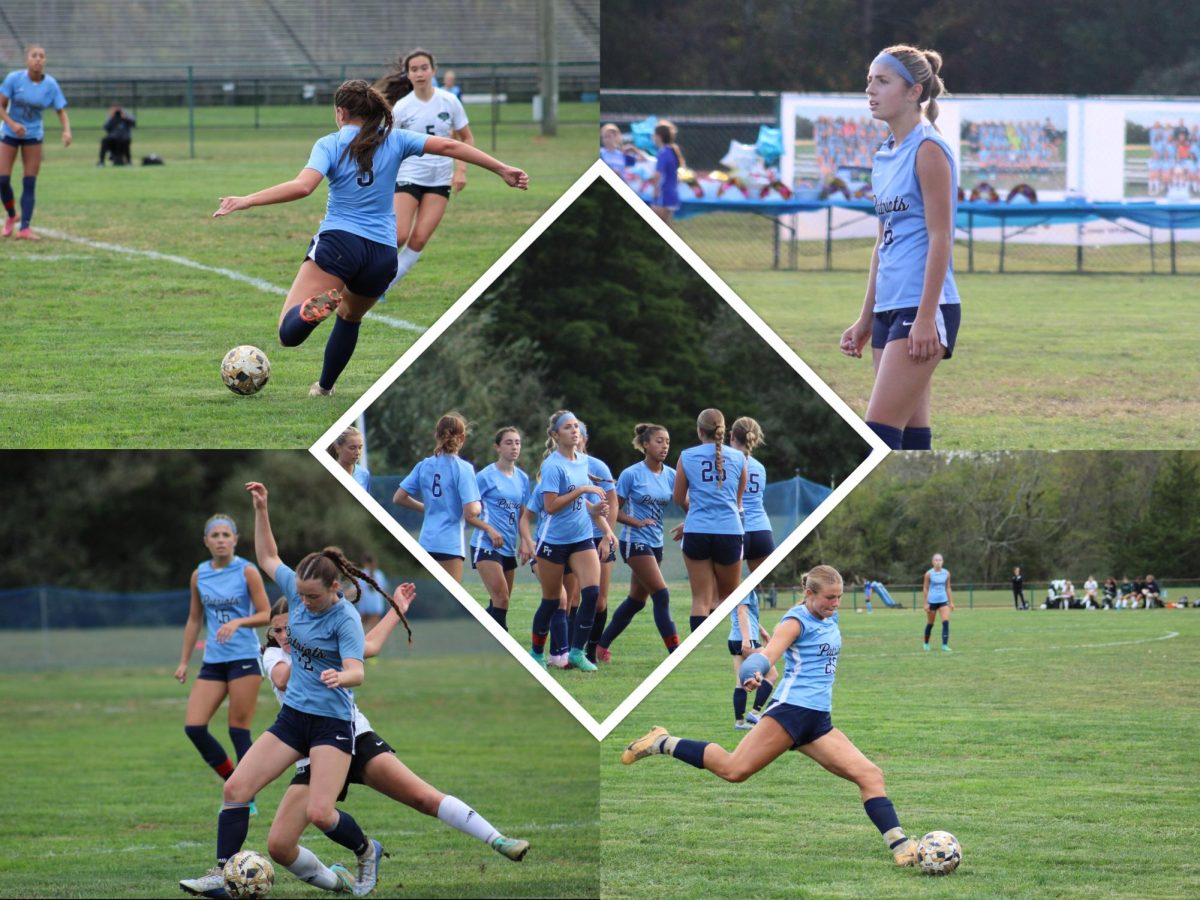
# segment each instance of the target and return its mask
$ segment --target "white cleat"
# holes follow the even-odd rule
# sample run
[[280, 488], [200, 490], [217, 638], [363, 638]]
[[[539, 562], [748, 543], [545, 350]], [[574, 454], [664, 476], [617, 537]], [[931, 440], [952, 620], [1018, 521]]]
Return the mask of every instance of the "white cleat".
[[372, 839], [367, 853], [358, 858], [358, 875], [352, 890], [353, 895], [357, 897], [366, 896], [375, 888], [378, 877], [378, 869], [381, 858], [387, 855], [379, 841]]
[[216, 866], [204, 875], [198, 878], [181, 880], [179, 884], [180, 888], [187, 893], [196, 896], [213, 898], [228, 897], [225, 884], [222, 866]]

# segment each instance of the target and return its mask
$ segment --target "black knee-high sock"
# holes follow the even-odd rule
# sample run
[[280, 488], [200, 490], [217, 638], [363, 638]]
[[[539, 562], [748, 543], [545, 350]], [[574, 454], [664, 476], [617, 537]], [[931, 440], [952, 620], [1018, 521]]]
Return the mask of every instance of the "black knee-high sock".
[[903, 831], [892, 801], [886, 795], [867, 799], [864, 804], [864, 809], [873, 823], [884, 837], [890, 849], [894, 850], [909, 839]]
[[532, 651], [540, 655], [544, 652], [547, 636], [550, 632], [552, 617], [558, 609], [558, 600], [543, 598], [534, 615], [532, 627]]
[[606, 607], [604, 610], [597, 611], [591, 632], [586, 645], [586, 655], [589, 661], [596, 663], [596, 649], [605, 627], [608, 615]]
[[670, 755], [697, 768], [704, 769], [703, 759], [704, 751], [709, 742], [684, 739], [679, 739], [672, 750]]
[[218, 818], [217, 860], [220, 865], [241, 850], [247, 836], [249, 821], [249, 803], [227, 804], [221, 811]]
[[669, 589], [665, 587], [651, 595], [655, 625], [659, 632], [669, 653], [673, 651], [679, 644], [679, 635], [670, 613], [670, 600]]
[[281, 345], [289, 347], [301, 345], [312, 333], [319, 323], [310, 323], [303, 320], [300, 315], [301, 306], [297, 305], [288, 310], [280, 323], [278, 332]]
[[576, 619], [575, 628], [572, 634], [571, 646], [572, 650], [583, 650], [590, 637], [596, 614], [596, 609], [599, 597], [599, 588], [596, 584], [581, 588], [581, 597]]
[[349, 849], [357, 856], [363, 855], [367, 850], [369, 846], [367, 839], [361, 828], [347, 811], [337, 810], [338, 819], [333, 828], [324, 832], [329, 838], [340, 845]]
[[927, 644], [929, 641], [933, 628], [932, 624], [926, 624], [924, 632], [924, 642]]
[[251, 747], [253, 742], [250, 729], [238, 728], [230, 726], [228, 730], [233, 745], [239, 762], [242, 760]]
[[335, 318], [334, 324], [326, 344], [323, 367], [319, 381], [320, 387], [325, 390], [332, 389], [337, 379], [345, 368], [354, 352], [360, 328], [360, 322], [350, 322], [340, 317]]
[[903, 431], [895, 427], [871, 421], [867, 421], [866, 423], [870, 429], [878, 435], [890, 449], [902, 449], [903, 437]]
[[206, 763], [223, 778], [227, 780], [234, 767], [227, 754], [217, 739], [210, 734], [206, 726], [195, 726], [185, 725], [185, 733], [195, 746]]
[[708, 616], [691, 615], [689, 619], [690, 632], [694, 632], [699, 625], [703, 623]]
[[768, 700], [769, 700], [774, 689], [774, 684], [764, 680], [757, 689], [753, 706], [754, 711], [760, 711]]
[[908, 450], [931, 450], [932, 434], [930, 427], [906, 427], [903, 431], [901, 449]]
[[557, 607], [551, 616], [550, 625], [551, 636], [550, 643], [550, 653], [554, 656], [560, 656], [569, 652], [570, 648], [570, 633], [568, 625], [569, 619], [568, 612]]
[[942, 642], [944, 645], [948, 645], [950, 625], [948, 620], [942, 622]]
[[633, 617], [645, 607], [645, 601], [639, 601], [627, 596], [615, 610], [612, 617], [599, 642], [600, 646], [607, 649], [632, 621]]
[[733, 706], [736, 721], [741, 722], [745, 717], [747, 702], [747, 691], [741, 687], [735, 687], [733, 694]]
[[489, 604], [486, 611], [491, 618], [495, 621], [507, 632], [507, 614], [508, 610], [505, 608], [499, 608]]
[[15, 195], [11, 185], [11, 176], [7, 175], [0, 175], [0, 204], [2, 204], [6, 212], [8, 218], [15, 218], [16, 214], [15, 205]]
[[37, 176], [24, 176], [22, 182], [22, 195], [20, 200], [21, 212], [21, 221], [20, 228], [25, 229], [30, 227], [36, 199], [36, 182]]

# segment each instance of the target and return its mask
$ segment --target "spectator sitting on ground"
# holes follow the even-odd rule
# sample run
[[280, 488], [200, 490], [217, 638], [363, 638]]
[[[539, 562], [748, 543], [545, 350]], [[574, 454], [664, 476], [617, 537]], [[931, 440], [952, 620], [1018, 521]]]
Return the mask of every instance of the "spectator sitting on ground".
[[1161, 590], [1153, 575], [1148, 573], [1142, 592], [1146, 601], [1146, 608], [1150, 608], [1157, 607], [1161, 608], [1163, 604], [1160, 598], [1161, 594]]
[[1085, 605], [1089, 608], [1098, 606], [1097, 600], [1098, 584], [1093, 575], [1089, 575], [1085, 581], [1084, 588], [1085, 594], [1084, 599]]
[[101, 139], [98, 166], [104, 166], [106, 155], [110, 157], [114, 165], [131, 165], [131, 129], [136, 126], [136, 119], [125, 112], [119, 104], [113, 103], [110, 110], [110, 116], [104, 124], [105, 136]]
[[1108, 576], [1105, 581], [1103, 587], [1103, 608], [1108, 609], [1114, 609], [1119, 599], [1119, 595], [1117, 583], [1112, 576]]

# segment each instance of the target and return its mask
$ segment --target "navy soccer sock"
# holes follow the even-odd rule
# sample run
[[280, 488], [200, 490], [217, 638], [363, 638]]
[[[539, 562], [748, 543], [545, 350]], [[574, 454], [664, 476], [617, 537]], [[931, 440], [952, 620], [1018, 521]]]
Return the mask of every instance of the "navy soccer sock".
[[20, 202], [21, 210], [21, 221], [20, 228], [25, 229], [30, 226], [36, 199], [36, 176], [24, 176], [22, 182], [22, 194]]
[[699, 625], [703, 623], [708, 616], [704, 616], [690, 615], [689, 620], [690, 632], [694, 632]]
[[586, 647], [586, 655], [589, 661], [596, 663], [596, 649], [604, 630], [608, 615], [607, 608], [596, 613], [595, 618]]
[[949, 621], [942, 621], [942, 641], [943, 645], [948, 645], [949, 635]]
[[599, 587], [594, 585], [581, 588], [581, 598], [572, 635], [571, 646], [572, 650], [583, 650], [590, 637], [595, 618], [599, 595]]
[[323, 368], [319, 380], [320, 387], [325, 390], [332, 389], [337, 379], [345, 368], [354, 352], [360, 328], [360, 322], [350, 322], [340, 317], [336, 317], [325, 348]]
[[933, 624], [926, 624], [924, 632], [924, 643], [928, 643], [932, 632]]
[[568, 634], [573, 637], [575, 634], [578, 611], [578, 607], [570, 609], [568, 616]]
[[774, 684], [764, 680], [757, 689], [754, 702], [753, 709], [757, 711], [761, 710], [770, 698], [774, 688]]
[[889, 448], [894, 449], [902, 449], [903, 437], [903, 433], [901, 429], [875, 422], [867, 421], [867, 426], [880, 437]]
[[903, 431], [901, 449], [908, 450], [930, 450], [932, 438], [931, 435], [931, 428], [925, 427], [906, 427]]
[[343, 810], [337, 810], [338, 819], [333, 828], [324, 832], [329, 838], [340, 845], [349, 849], [357, 856], [363, 855], [367, 850], [369, 846], [366, 836], [351, 815]]
[[599, 642], [600, 646], [608, 648], [630, 623], [635, 615], [645, 607], [645, 601], [639, 601], [627, 596], [615, 610], [612, 617]]
[[552, 656], [560, 656], [569, 652], [570, 646], [569, 618], [566, 611], [556, 608], [551, 617], [550, 624], [551, 639], [550, 644], [550, 652]]
[[495, 621], [507, 632], [507, 609], [502, 609], [489, 604], [486, 611], [491, 618]]
[[745, 717], [747, 702], [747, 691], [741, 687], [736, 687], [733, 693], [733, 706], [736, 721], [742, 721]]
[[704, 769], [703, 761], [704, 751], [709, 742], [683, 739], [679, 739], [671, 752], [672, 756], [697, 768]]
[[302, 344], [311, 334], [319, 323], [310, 323], [303, 320], [300, 315], [301, 305], [296, 305], [286, 312], [279, 326], [279, 338], [281, 345], [290, 347]]
[[11, 184], [11, 176], [5, 175], [0, 176], [0, 200], [6, 212], [8, 218], [13, 218], [16, 216], [15, 205], [15, 196]]
[[195, 726], [185, 725], [185, 733], [200, 753], [205, 762], [217, 772], [222, 778], [227, 779], [233, 770], [233, 765], [225, 751], [218, 741], [210, 734], [206, 726]]
[[229, 734], [232, 742], [239, 762], [243, 759], [252, 745], [253, 741], [250, 730], [246, 729], [229, 726]]
[[891, 800], [885, 796], [869, 798], [864, 804], [864, 809], [873, 823], [884, 837], [890, 850], [894, 850], [909, 839], [904, 833]]
[[664, 641], [670, 649], [679, 644], [677, 629], [670, 612], [670, 600], [669, 589], [665, 587], [651, 595], [655, 625]]
[[237, 804], [227, 804], [221, 811], [218, 818], [217, 861], [221, 865], [241, 849], [245, 841], [248, 831], [250, 812], [248, 802]]
[[532, 648], [535, 653], [540, 654], [544, 652], [547, 637], [551, 628], [552, 617], [558, 609], [558, 601], [543, 598], [534, 615], [532, 629]]

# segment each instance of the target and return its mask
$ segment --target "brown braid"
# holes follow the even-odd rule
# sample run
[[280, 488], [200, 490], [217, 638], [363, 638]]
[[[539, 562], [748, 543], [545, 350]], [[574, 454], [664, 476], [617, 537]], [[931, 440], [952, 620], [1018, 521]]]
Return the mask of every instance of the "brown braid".
[[458, 452], [465, 443], [469, 433], [469, 427], [463, 416], [454, 410], [443, 415], [439, 420], [435, 428], [435, 455], [448, 454], [452, 455]]
[[705, 437], [712, 438], [715, 443], [715, 459], [718, 488], [723, 486], [725, 475], [723, 461], [723, 444], [725, 436], [725, 421], [722, 413], [718, 410], [710, 408], [702, 411], [697, 420], [697, 428]]
[[375, 151], [387, 138], [393, 124], [392, 109], [383, 96], [365, 80], [356, 79], [344, 82], [335, 93], [334, 100], [335, 106], [346, 110], [349, 117], [363, 120], [358, 133], [343, 153], [343, 158], [348, 154], [355, 162], [360, 174], [371, 170]]
[[[373, 86], [393, 108], [398, 101], [412, 92], [413, 86], [408, 77], [407, 72], [399, 68], [394, 68], [378, 80]], [[398, 61], [396, 65], [400, 66], [402, 62]]]
[[743, 416], [737, 419], [731, 427], [731, 436], [743, 446], [745, 455], [750, 456], [757, 446], [765, 445], [764, 435], [761, 427], [757, 421], [750, 417]]
[[342, 552], [335, 548], [328, 548], [318, 553], [311, 553], [302, 559], [296, 568], [296, 580], [318, 579], [327, 589], [338, 577], [339, 573], [346, 576], [357, 585], [356, 579], [361, 579], [387, 598], [389, 603], [398, 615], [408, 634], [408, 641], [412, 644], [412, 632], [406, 617], [387, 593], [370, 574], [351, 563]]

